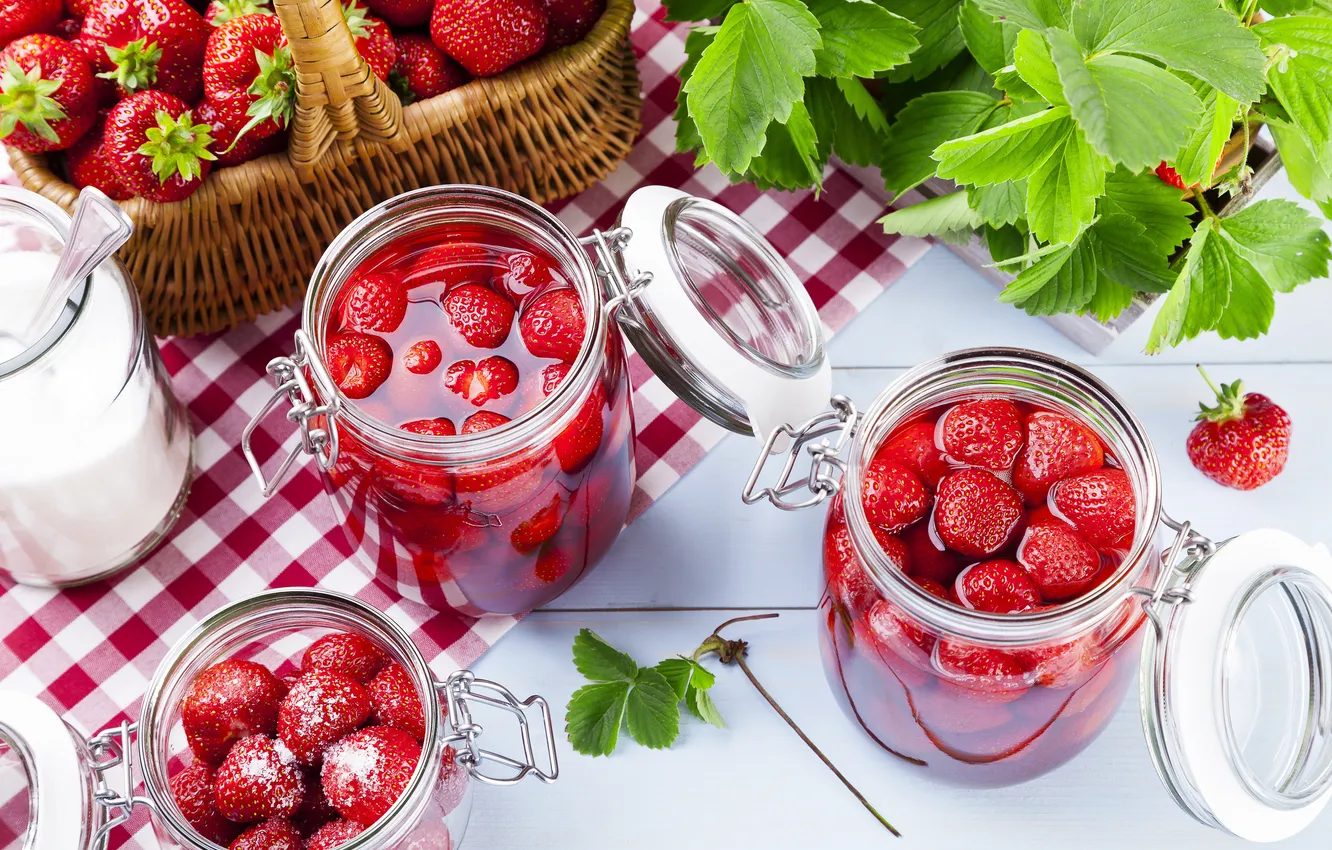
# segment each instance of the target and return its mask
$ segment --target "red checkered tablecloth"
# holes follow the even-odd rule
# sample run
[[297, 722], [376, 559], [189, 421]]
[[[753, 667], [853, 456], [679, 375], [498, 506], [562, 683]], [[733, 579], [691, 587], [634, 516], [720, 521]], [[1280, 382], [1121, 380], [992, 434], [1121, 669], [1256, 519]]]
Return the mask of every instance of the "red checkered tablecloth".
[[[286, 310], [222, 335], [162, 341], [161, 350], [177, 393], [188, 406], [196, 434], [196, 480], [186, 509], [171, 537], [146, 563], [106, 582], [60, 592], [0, 585], [0, 688], [37, 694], [87, 734], [137, 715], [142, 694], [166, 649], [204, 616], [223, 604], [271, 587], [316, 585], [357, 595], [389, 613], [409, 629], [440, 675], [473, 662], [517, 621], [509, 616], [468, 620], [392, 597], [353, 560], [315, 473], [307, 464], [272, 499], [262, 499], [238, 447], [241, 430], [271, 392], [263, 369], [271, 358], [289, 353], [298, 323], [295, 310]], [[641, 184], [665, 184], [715, 200], [746, 217], [785, 256], [808, 287], [829, 335], [844, 326], [926, 250], [924, 241], [886, 236], [873, 223], [884, 210], [847, 172], [830, 167], [821, 193], [763, 193], [748, 185], [733, 186], [713, 167], [695, 171], [691, 156], [674, 154], [675, 71], [682, 62], [686, 26], [667, 24], [657, 0], [640, 0], [633, 36], [644, 88], [644, 133], [628, 159], [602, 183], [553, 208], [575, 233], [610, 227], [624, 198]], [[632, 361], [639, 478], [632, 511], [636, 517], [717, 444], [725, 432], [680, 402], [636, 355]], [[152, 847], [157, 845], [141, 811], [111, 846]], [[295, 439], [275, 416], [270, 440], [291, 445]], [[0, 812], [0, 821], [11, 821], [14, 812]]]

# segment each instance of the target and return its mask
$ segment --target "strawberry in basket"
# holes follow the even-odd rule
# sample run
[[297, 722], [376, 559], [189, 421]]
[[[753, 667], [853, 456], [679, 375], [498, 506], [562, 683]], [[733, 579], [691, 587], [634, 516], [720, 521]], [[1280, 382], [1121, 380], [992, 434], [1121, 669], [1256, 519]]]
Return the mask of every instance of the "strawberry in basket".
[[184, 200], [196, 191], [208, 174], [216, 157], [210, 150], [212, 139], [209, 125], [197, 123], [187, 104], [165, 92], [148, 90], [131, 95], [118, 103], [107, 116], [104, 146], [121, 180], [132, 193], [160, 203]]
[[232, 140], [244, 136], [262, 139], [274, 135], [286, 127], [293, 114], [296, 88], [294, 67], [287, 39], [276, 15], [251, 14], [230, 20], [213, 31], [204, 54], [203, 77], [205, 93], [228, 127], [239, 127]]
[[48, 34], [32, 34], [15, 40], [0, 52], [0, 137], [6, 144], [27, 152], [43, 152], [68, 148], [86, 132], [94, 122], [96, 107], [92, 73], [83, 55], [67, 42]]
[[356, 48], [378, 78], [386, 81], [395, 64], [397, 57], [397, 48], [391, 31], [387, 23], [367, 13], [366, 7], [357, 2], [343, 4], [344, 17], [351, 31]]
[[219, 27], [231, 20], [253, 14], [273, 15], [269, 0], [212, 0], [204, 11], [204, 19], [214, 27]]
[[547, 18], [538, 0], [437, 0], [431, 19], [430, 29], [432, 40], [472, 74], [479, 77], [495, 75], [539, 52], [545, 43], [547, 34]]
[[212, 30], [202, 16], [182, 0], [92, 0], [78, 38], [99, 74], [114, 81], [123, 95], [150, 89], [166, 92], [189, 103], [197, 101], [201, 91], [201, 74], [205, 45]]
[[366, 0], [371, 11], [395, 27], [407, 27], [424, 25], [429, 21], [433, 5], [433, 0]]
[[388, 81], [405, 105], [436, 96], [465, 83], [469, 78], [465, 70], [456, 62], [447, 56], [426, 37], [421, 35], [409, 34], [396, 37], [397, 59]]
[[592, 29], [605, 10], [605, 0], [540, 0], [546, 14], [548, 22], [547, 47], [552, 48], [573, 44], [582, 40]]
[[52, 32], [63, 16], [62, 0], [0, 0], [0, 48], [4, 47], [16, 39], [31, 34]]
[[103, 127], [97, 126], [90, 130], [69, 149], [66, 155], [67, 170], [70, 182], [78, 188], [91, 186], [100, 190], [113, 200], [127, 200], [133, 196], [121, 179], [114, 163], [108, 155], [104, 142]]

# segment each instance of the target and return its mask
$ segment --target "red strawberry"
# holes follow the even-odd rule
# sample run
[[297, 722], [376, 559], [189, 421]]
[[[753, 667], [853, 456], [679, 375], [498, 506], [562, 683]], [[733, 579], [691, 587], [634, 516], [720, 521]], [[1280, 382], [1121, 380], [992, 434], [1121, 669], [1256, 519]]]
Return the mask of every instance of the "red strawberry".
[[398, 329], [405, 317], [408, 304], [406, 291], [397, 275], [384, 272], [372, 272], [354, 277], [344, 292], [339, 294], [341, 329], [371, 333], [390, 333]]
[[495, 269], [491, 252], [485, 245], [460, 240], [445, 242], [424, 252], [416, 259], [406, 277], [409, 289], [431, 283], [442, 283], [445, 292], [470, 283], [489, 286]]
[[1182, 190], [1186, 189], [1181, 176], [1172, 166], [1163, 161], [1156, 167], [1155, 172], [1158, 177], [1161, 181], [1178, 189]]
[[555, 438], [554, 449], [562, 471], [571, 475], [580, 472], [594, 457], [601, 444], [604, 434], [602, 411], [607, 404], [603, 388], [598, 384], [594, 388], [571, 423]]
[[434, 0], [366, 0], [370, 10], [396, 27], [405, 27], [423, 25], [429, 20]]
[[569, 288], [561, 288], [543, 294], [525, 310], [519, 322], [521, 337], [528, 351], [536, 357], [553, 358], [570, 364], [576, 359], [582, 347], [586, 332], [584, 311], [577, 292]]
[[561, 526], [567, 506], [557, 492], [549, 502], [539, 507], [532, 515], [518, 523], [510, 534], [510, 540], [514, 549], [525, 554], [533, 552], [549, 539], [554, 536]]
[[55, 26], [51, 32], [58, 37], [66, 41], [72, 41], [77, 38], [82, 28], [83, 21], [81, 17], [69, 17], [63, 19]]
[[335, 850], [353, 839], [364, 831], [364, 827], [354, 821], [339, 819], [324, 825], [307, 840], [304, 850]]
[[557, 389], [567, 375], [570, 369], [570, 365], [565, 363], [558, 363], [545, 366], [541, 373], [541, 387], [543, 398], [549, 395]]
[[80, 18], [85, 17], [90, 9], [94, 0], [65, 0], [65, 8], [69, 15]]
[[338, 819], [339, 815], [329, 802], [324, 794], [318, 769], [308, 768], [302, 771], [303, 781], [302, 801], [296, 812], [292, 817], [292, 821], [304, 835], [308, 835], [331, 821]]
[[1029, 527], [1018, 549], [1017, 556], [1024, 569], [1039, 588], [1042, 597], [1048, 601], [1057, 602], [1075, 598], [1091, 587], [1101, 566], [1100, 556], [1094, 548], [1074, 531], [1061, 523], [1046, 523]]
[[212, 0], [204, 10], [204, 17], [207, 22], [214, 27], [219, 27], [231, 20], [253, 14], [272, 15], [273, 13], [268, 0]]
[[1090, 429], [1070, 417], [1050, 411], [1036, 411], [1026, 419], [1027, 442], [1019, 455], [1013, 473], [1013, 483], [1029, 505], [1044, 504], [1050, 486], [1057, 480], [1101, 468], [1104, 462], [1104, 452], [1100, 441]]
[[1056, 515], [1070, 523], [1089, 543], [1101, 550], [1119, 548], [1131, 543], [1135, 529], [1135, 501], [1133, 491], [1125, 472], [1119, 469], [1103, 469], [1059, 481], [1050, 490], [1050, 501]]
[[1099, 659], [1098, 642], [1093, 634], [1069, 642], [1013, 651], [1014, 657], [1028, 669], [1028, 678], [1043, 687], [1065, 689], [1076, 687], [1084, 683], [1096, 672]]
[[386, 82], [397, 61], [397, 47], [389, 25], [382, 20], [367, 13], [366, 7], [354, 0], [343, 4], [343, 13], [352, 35], [356, 48], [378, 78]]
[[488, 411], [478, 411], [467, 418], [464, 422], [461, 430], [461, 434], [469, 434], [478, 433], [502, 426], [510, 421], [508, 417]]
[[104, 148], [127, 189], [135, 194], [159, 203], [181, 201], [193, 194], [207, 176], [216, 157], [211, 151], [212, 138], [207, 124], [198, 124], [184, 101], [164, 92], [149, 90], [131, 95], [118, 103], [108, 115], [105, 127]]
[[582, 40], [592, 29], [605, 10], [605, 0], [541, 0], [548, 20], [547, 45], [553, 47], [570, 45]]
[[469, 771], [457, 762], [455, 750], [451, 747], [443, 747], [439, 784], [436, 797], [443, 812], [447, 814], [455, 810], [461, 803], [469, 783]]
[[1186, 446], [1190, 461], [1203, 474], [1222, 485], [1241, 490], [1252, 490], [1270, 481], [1283, 470], [1288, 457], [1292, 423], [1288, 413], [1262, 394], [1244, 393], [1242, 380], [1216, 388], [1204, 371], [1203, 375], [1216, 394], [1217, 402], [1215, 408], [1202, 404], [1197, 423], [1188, 436]]
[[295, 70], [287, 39], [276, 15], [246, 15], [229, 21], [214, 30], [208, 39], [203, 62], [203, 83], [207, 97], [227, 112], [227, 122], [242, 127], [239, 136], [268, 137], [287, 127], [294, 111], [296, 88]]
[[306, 670], [279, 707], [278, 733], [282, 742], [298, 761], [307, 765], [319, 765], [329, 746], [357, 728], [369, 718], [370, 700], [367, 689], [355, 680], [338, 673]]
[[191, 105], [200, 99], [205, 46], [213, 30], [199, 13], [182, 0], [94, 0], [88, 11], [79, 37], [82, 41], [99, 48], [94, 64], [103, 77], [114, 81], [122, 93], [129, 94], [149, 89], [165, 92]]
[[993, 613], [1011, 613], [1031, 610], [1042, 602], [1040, 591], [1030, 575], [1016, 562], [1001, 559], [981, 562], [968, 567], [961, 572], [955, 582], [956, 595], [962, 605], [971, 609]]
[[949, 548], [965, 556], [987, 557], [997, 552], [1010, 542], [1023, 520], [1023, 507], [1021, 497], [1011, 486], [988, 470], [966, 469], [951, 474], [942, 481], [937, 491], [933, 515], [934, 527], [942, 542]]
[[276, 153], [285, 149], [287, 141], [285, 132], [261, 137], [249, 133], [241, 135], [247, 119], [243, 111], [248, 105], [248, 100], [233, 103], [210, 99], [205, 99], [196, 107], [195, 116], [199, 122], [210, 126], [210, 134], [214, 140], [212, 149], [216, 156], [217, 167], [232, 167], [271, 153]]
[[429, 420], [417, 420], [409, 422], [401, 426], [402, 430], [417, 434], [442, 437], [449, 436], [455, 436], [457, 432], [452, 421], [446, 418], [439, 417]]
[[103, 133], [101, 127], [94, 127], [69, 149], [66, 155], [66, 164], [70, 181], [75, 187], [91, 186], [100, 190], [114, 200], [126, 200], [132, 197], [121, 181], [103, 147]]
[[981, 398], [957, 404], [945, 413], [939, 425], [942, 446], [947, 455], [957, 462], [992, 470], [1010, 470], [1023, 444], [1024, 434], [1021, 414], [1011, 400], [996, 398]]
[[[388, 81], [405, 105], [434, 97], [465, 83], [469, 79], [465, 70], [441, 51], [424, 35], [408, 34], [395, 37], [397, 59]], [[430, 0], [425, 0], [425, 15], [429, 14]]]
[[239, 832], [241, 827], [226, 818], [218, 811], [214, 795], [214, 772], [204, 763], [196, 762], [181, 770], [170, 779], [171, 792], [185, 820], [203, 837], [217, 844], [227, 845]]
[[303, 672], [320, 671], [340, 674], [363, 684], [368, 682], [391, 660], [387, 653], [363, 635], [347, 632], [335, 632], [323, 636], [312, 643], [305, 651], [302, 662]]
[[925, 516], [929, 509], [929, 494], [917, 476], [900, 463], [881, 453], [874, 457], [865, 472], [861, 485], [862, 504], [869, 523], [889, 533], [897, 533]]
[[7, 145], [26, 152], [38, 153], [69, 148], [92, 127], [95, 120], [96, 102], [91, 69], [83, 54], [68, 43], [50, 34], [31, 34], [16, 39], [0, 52], [0, 138]]
[[928, 523], [919, 523], [902, 532], [902, 540], [906, 544], [908, 571], [914, 578], [932, 580], [946, 587], [952, 587], [959, 572], [963, 566], [963, 562], [956, 554], [944, 548], [932, 539]]
[[303, 850], [304, 842], [299, 832], [292, 822], [283, 818], [274, 818], [252, 826], [243, 832], [230, 846], [229, 850]]
[[541, 255], [525, 251], [517, 251], [505, 257], [506, 267], [496, 278], [496, 285], [518, 305], [525, 297], [553, 280], [549, 262]]
[[566, 552], [560, 549], [548, 549], [541, 552], [534, 567], [534, 574], [537, 579], [546, 584], [551, 584], [563, 578], [568, 572], [572, 565], [572, 560]]
[[828, 583], [827, 590], [833, 602], [854, 612], [865, 612], [880, 595], [862, 566], [855, 551], [845, 519], [844, 508], [839, 494], [830, 505], [823, 544], [823, 561]]
[[507, 358], [496, 356], [482, 358], [479, 363], [469, 360], [461, 360], [451, 365], [445, 374], [444, 381], [445, 387], [478, 407], [497, 400], [516, 391], [519, 379], [517, 367]]
[[510, 333], [515, 312], [513, 304], [504, 296], [485, 286], [473, 283], [468, 283], [451, 290], [444, 298], [443, 307], [453, 326], [469, 344], [477, 348], [492, 349], [502, 345]]
[[897, 461], [917, 475], [932, 490], [951, 469], [941, 450], [935, 444], [935, 424], [928, 422], [917, 422], [899, 431], [879, 450], [877, 454]]
[[[412, 505], [438, 507], [452, 500], [455, 493], [453, 477], [447, 470], [433, 465], [388, 457], [380, 457], [375, 462], [376, 482], [383, 490]], [[404, 430], [431, 436], [453, 436], [451, 420], [441, 418], [434, 420], [419, 420], [404, 426]]]
[[61, 0], [0, 0], [0, 48], [21, 37], [37, 33], [52, 33], [65, 15]]
[[379, 672], [369, 684], [373, 718], [377, 724], [401, 729], [411, 735], [419, 743], [425, 736], [425, 716], [420, 696], [408, 672], [401, 664], [392, 663]]
[[404, 367], [410, 372], [421, 375], [429, 374], [437, 368], [442, 363], [442, 352], [438, 343], [433, 340], [424, 340], [411, 345], [403, 356]]
[[[865, 616], [870, 635], [887, 650], [897, 655], [924, 661], [922, 653], [928, 653], [934, 648], [935, 638], [923, 626], [890, 603], [883, 599], [877, 599], [870, 607]], [[946, 590], [934, 582], [920, 584], [928, 592], [944, 600], [949, 599]]]
[[288, 688], [265, 667], [255, 662], [238, 659], [230, 659], [212, 665], [197, 676], [187, 689], [181, 703], [181, 722], [190, 748], [201, 761], [212, 764], [220, 763], [234, 743], [247, 736], [272, 734], [277, 728], [278, 708]]
[[214, 791], [218, 809], [227, 818], [242, 823], [277, 818], [290, 818], [300, 806], [303, 792], [303, 777], [291, 754], [276, 744], [275, 740], [265, 735], [253, 735], [240, 741], [233, 746], [216, 772]]
[[987, 702], [1009, 702], [1019, 698], [1027, 689], [1024, 666], [1014, 655], [994, 649], [950, 640], [940, 640], [935, 649], [935, 666], [948, 677], [940, 682], [953, 693]]
[[393, 356], [388, 344], [381, 337], [356, 333], [334, 335], [328, 343], [325, 360], [331, 376], [345, 394], [354, 400], [369, 397], [389, 376], [392, 368]]
[[436, 0], [430, 24], [431, 37], [435, 44], [460, 63], [474, 76], [492, 76], [537, 53], [545, 43], [547, 32], [547, 20], [538, 0]]
[[325, 795], [343, 817], [361, 824], [373, 824], [394, 804], [404, 791], [419, 761], [421, 749], [408, 733], [389, 726], [377, 726], [351, 733], [328, 749], [322, 772], [322, 779]]

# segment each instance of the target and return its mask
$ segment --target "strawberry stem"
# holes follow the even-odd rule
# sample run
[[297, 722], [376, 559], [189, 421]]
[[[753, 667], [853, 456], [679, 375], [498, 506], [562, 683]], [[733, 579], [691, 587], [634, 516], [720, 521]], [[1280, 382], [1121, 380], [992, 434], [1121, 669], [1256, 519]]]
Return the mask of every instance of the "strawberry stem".
[[213, 0], [211, 5], [215, 10], [210, 21], [217, 28], [231, 20], [253, 14], [273, 15], [272, 10], [268, 8], [268, 0]]
[[157, 65], [162, 56], [162, 49], [155, 43], [148, 43], [145, 38], [127, 42], [123, 47], [105, 46], [105, 50], [115, 67], [110, 71], [98, 74], [99, 78], [112, 80], [123, 90], [130, 93], [149, 88], [155, 83], [157, 75]]
[[185, 181], [198, 180], [202, 174], [201, 160], [215, 160], [216, 156], [207, 147], [214, 141], [209, 133], [211, 126], [207, 124], [194, 124], [191, 112], [187, 110], [177, 117], [171, 116], [166, 110], [159, 110], [156, 115], [157, 126], [148, 129], [145, 133], [147, 140], [136, 152], [151, 159], [153, 172], [162, 184], [178, 174]]
[[1213, 381], [1200, 364], [1194, 364], [1217, 398], [1217, 404], [1212, 408], [1201, 402], [1197, 421], [1223, 422], [1243, 418], [1244, 414], [1245, 398], [1243, 380], [1237, 380], [1229, 384], [1221, 384], [1219, 388]]
[[64, 82], [60, 79], [49, 80], [43, 79], [40, 61], [34, 64], [30, 71], [24, 72], [16, 60], [11, 58], [7, 62], [0, 78], [0, 138], [4, 138], [11, 134], [20, 123], [31, 132], [51, 143], [59, 142], [59, 136], [49, 122], [68, 118], [58, 101], [53, 96]]

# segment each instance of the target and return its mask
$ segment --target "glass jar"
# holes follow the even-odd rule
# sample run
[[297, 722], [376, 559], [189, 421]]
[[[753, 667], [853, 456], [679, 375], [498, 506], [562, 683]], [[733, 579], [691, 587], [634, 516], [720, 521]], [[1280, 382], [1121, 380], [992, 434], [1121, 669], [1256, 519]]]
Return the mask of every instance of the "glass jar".
[[[1278, 530], [1257, 530], [1217, 544], [1163, 512], [1161, 474], [1149, 436], [1125, 404], [1099, 380], [1071, 363], [1022, 349], [971, 349], [952, 353], [912, 369], [883, 391], [863, 415], [844, 397], [800, 426], [773, 430], [744, 490], [744, 499], [794, 510], [829, 501], [823, 548], [826, 585], [818, 620], [823, 663], [831, 688], [848, 717], [885, 751], [926, 777], [969, 786], [1011, 785], [1045, 773], [1073, 758], [1103, 731], [1133, 680], [1136, 662], [1144, 727], [1152, 757], [1167, 788], [1185, 810], [1203, 823], [1251, 840], [1279, 840], [1307, 826], [1332, 796], [1332, 555]], [[1114, 572], [1081, 597], [1024, 613], [990, 614], [938, 597], [907, 576], [878, 542], [860, 495], [870, 462], [895, 429], [942, 405], [995, 396], [1062, 413], [1090, 427], [1124, 471], [1135, 495], [1135, 532]], [[777, 478], [762, 487], [771, 450], [789, 442]], [[985, 673], [951, 661], [984, 653]], [[803, 455], [810, 457], [809, 474], [796, 470]]]
[[[248, 658], [283, 674], [315, 639], [330, 632], [353, 632], [369, 639], [407, 670], [425, 711], [425, 731], [418, 766], [399, 799], [380, 819], [340, 847], [350, 850], [457, 847], [462, 840], [470, 811], [471, 779], [507, 786], [531, 775], [552, 783], [558, 776], [550, 711], [544, 699], [535, 696], [521, 702], [502, 686], [460, 671], [438, 681], [406, 632], [383, 613], [351, 597], [326, 591], [285, 589], [266, 592], [219, 609], [179, 640], [160, 664], [144, 698], [138, 723], [125, 722], [86, 741], [33, 696], [9, 692], [0, 695], [0, 789], [14, 796], [0, 796], [0, 834], [27, 835], [23, 848], [102, 849], [110, 832], [128, 820], [133, 809], [146, 806], [160, 847], [184, 850], [216, 850], [217, 845], [197, 833], [185, 819], [169, 788], [169, 778], [191, 758], [178, 713], [182, 698], [194, 678], [207, 667], [224, 659]], [[518, 720], [522, 756], [512, 758], [480, 748], [481, 727], [473, 715], [476, 710], [501, 712]], [[545, 737], [546, 765], [538, 768], [531, 729], [535, 724]], [[487, 761], [503, 770], [498, 776], [482, 771]], [[9, 781], [3, 768], [8, 747]], [[528, 708], [535, 708], [538, 718], [528, 720]], [[134, 793], [137, 776], [142, 782], [141, 793]]]
[[[787, 421], [792, 402], [827, 397], [830, 384], [817, 317], [803, 287], [759, 233], [725, 208], [664, 187], [645, 187], [628, 198], [616, 229], [579, 239], [548, 211], [514, 194], [479, 186], [440, 186], [413, 191], [380, 204], [351, 223], [329, 247], [313, 274], [293, 355], [269, 363], [278, 389], [243, 434], [242, 447], [265, 494], [272, 494], [301, 452], [315, 455], [341, 526], [361, 560], [389, 590], [422, 603], [468, 615], [525, 613], [561, 595], [600, 561], [626, 522], [636, 479], [634, 431], [625, 347], [616, 324], [664, 383], [713, 420], [735, 431], [767, 433], [768, 423]], [[412, 433], [379, 419], [337, 387], [324, 363], [326, 329], [340, 291], [368, 256], [413, 235], [445, 231], [502, 233], [506, 243], [546, 255], [579, 295], [586, 324], [583, 346], [562, 383], [542, 402], [504, 426], [479, 433], [440, 437]], [[269, 479], [261, 467], [276, 445], [260, 446], [259, 422], [285, 401], [302, 441]], [[581, 434], [601, 435], [589, 463], [569, 470], [558, 456], [560, 440]], [[520, 529], [535, 522], [558, 528], [537, 546], [523, 545]]]
[[0, 454], [0, 577], [38, 586], [66, 586], [97, 580], [138, 562], [162, 540], [180, 514], [190, 487], [192, 437], [187, 413], [175, 397], [156, 346], [144, 322], [136, 292], [121, 264], [108, 260], [71, 297], [49, 331], [29, 346], [23, 339], [56, 265], [71, 221], [63, 210], [32, 192], [0, 186], [0, 254], [7, 272], [0, 284]]

